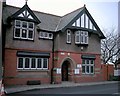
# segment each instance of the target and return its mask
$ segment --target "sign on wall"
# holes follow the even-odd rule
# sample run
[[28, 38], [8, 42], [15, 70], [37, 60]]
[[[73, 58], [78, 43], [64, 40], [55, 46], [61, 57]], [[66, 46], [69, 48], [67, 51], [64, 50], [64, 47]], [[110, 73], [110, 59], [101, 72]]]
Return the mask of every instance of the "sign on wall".
[[74, 74], [79, 74], [79, 72], [80, 74], [79, 69], [75, 69], [74, 72]]
[[56, 72], [57, 70], [57, 74], [61, 74], [61, 68], [57, 68]]
[[81, 64], [77, 64], [77, 68], [81, 68]]

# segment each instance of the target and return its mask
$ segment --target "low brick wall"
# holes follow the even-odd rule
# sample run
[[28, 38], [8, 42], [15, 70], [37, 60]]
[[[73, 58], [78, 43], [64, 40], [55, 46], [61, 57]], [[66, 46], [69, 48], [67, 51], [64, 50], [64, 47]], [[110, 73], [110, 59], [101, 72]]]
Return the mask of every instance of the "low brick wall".
[[110, 80], [110, 76], [113, 76], [114, 74], [114, 66], [109, 64], [103, 64], [101, 65], [102, 71], [101, 69], [102, 73], [101, 71], [102, 75], [104, 81], [105, 80], [106, 82], [106, 80]]

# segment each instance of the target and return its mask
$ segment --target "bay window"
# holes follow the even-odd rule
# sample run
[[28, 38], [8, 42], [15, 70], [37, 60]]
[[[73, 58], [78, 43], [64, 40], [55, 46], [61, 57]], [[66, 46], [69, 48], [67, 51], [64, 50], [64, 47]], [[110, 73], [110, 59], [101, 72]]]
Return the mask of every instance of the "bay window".
[[18, 39], [22, 39], [33, 40], [34, 32], [34, 23], [25, 21], [17, 20], [15, 20], [14, 33], [14, 38]]
[[75, 44], [88, 44], [88, 32], [86, 31], [76, 31], [75, 34]]

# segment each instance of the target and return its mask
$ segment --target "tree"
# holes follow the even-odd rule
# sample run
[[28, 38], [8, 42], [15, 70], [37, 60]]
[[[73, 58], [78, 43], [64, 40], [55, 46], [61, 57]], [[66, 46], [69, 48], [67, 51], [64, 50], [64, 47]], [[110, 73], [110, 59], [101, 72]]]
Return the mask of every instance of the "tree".
[[120, 35], [119, 37], [115, 29], [113, 28], [109, 31], [111, 32], [109, 32], [105, 30], [103, 30], [104, 33], [107, 32], [106, 35], [106, 39], [103, 39], [101, 42], [101, 50], [103, 63], [106, 64], [112, 63], [115, 64], [115, 69], [117, 65], [116, 62], [118, 60], [118, 56], [120, 51], [120, 48], [118, 48], [118, 42], [120, 39]]

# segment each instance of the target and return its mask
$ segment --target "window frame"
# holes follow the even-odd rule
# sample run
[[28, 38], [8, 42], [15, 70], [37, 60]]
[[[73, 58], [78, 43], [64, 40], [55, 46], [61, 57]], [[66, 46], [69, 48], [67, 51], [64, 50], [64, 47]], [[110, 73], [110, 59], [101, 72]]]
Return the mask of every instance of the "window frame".
[[[34, 36], [35, 28], [34, 29], [35, 25], [33, 22], [22, 21], [20, 20], [15, 20], [14, 27], [14, 38], [17, 39], [30, 40], [34, 40]], [[19, 37], [15, 36], [16, 34], [16, 29], [20, 29], [20, 36]], [[22, 37], [23, 30], [26, 30], [26, 37]], [[32, 38], [28, 38], [31, 37], [29, 35], [29, 31], [32, 31]], [[33, 24], [33, 28], [29, 28], [29, 25], [30, 23]], [[23, 27], [23, 23], [26, 23], [27, 25], [27, 27], [25, 27], [27, 28]], [[20, 26], [18, 28], [17, 23], [18, 22], [20, 22]]]
[[[95, 60], [91, 59], [87, 59], [82, 59], [82, 74], [87, 74], [85, 75], [89, 74], [87, 75], [92, 74], [94, 74], [95, 70], [94, 71], [95, 67], [94, 69], [95, 65], [94, 67], [95, 63]], [[91, 65], [93, 68], [93, 72], [91, 72]], [[85, 71], [84, 69], [85, 72], [83, 72], [83, 67], [85, 67]], [[83, 65], [83, 60], [85, 60], [85, 63]], [[87, 66], [89, 70], [89, 72], [87, 72], [87, 71]], [[92, 60], [93, 62], [93, 64], [90, 63]], [[87, 64], [87, 60], [90, 62]]]
[[71, 30], [67, 30], [67, 42], [69, 45], [72, 41], [71, 32]]
[[[17, 57], [17, 69], [20, 70], [48, 70], [49, 59], [47, 58], [42, 58], [28, 57]], [[29, 68], [25, 68], [25, 59], [28, 58], [29, 58]], [[19, 68], [19, 59], [22, 58], [23, 59], [22, 63], [23, 65], [22, 64], [23, 68]], [[30, 67], [32, 66], [32, 59], [35, 59], [35, 68]], [[42, 67], [44, 66], [44, 59], [47, 59], [47, 67], [46, 68]], [[38, 59], [41, 59], [41, 68], [38, 68]]]
[[[42, 30], [39, 34], [39, 38], [44, 39], [48, 39], [52, 40], [53, 38], [53, 33], [46, 32], [42, 32]], [[50, 36], [51, 34], [51, 38]], [[41, 36], [41, 34], [42, 34], [42, 35]]]
[[[88, 38], [89, 40], [88, 36], [88, 32], [86, 31], [79, 31], [81, 30], [75, 32], [75, 44], [88, 44]], [[80, 40], [77, 40], [78, 39]]]

